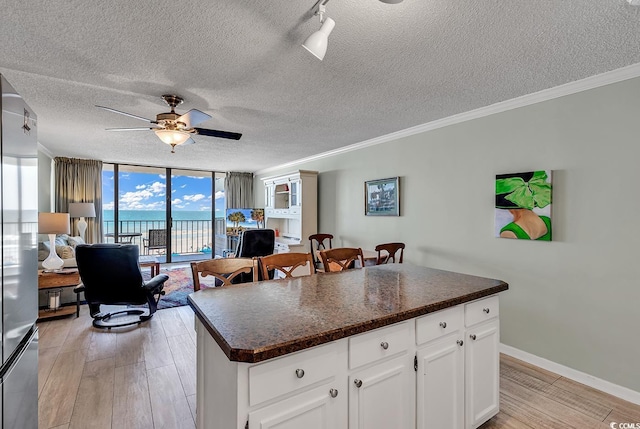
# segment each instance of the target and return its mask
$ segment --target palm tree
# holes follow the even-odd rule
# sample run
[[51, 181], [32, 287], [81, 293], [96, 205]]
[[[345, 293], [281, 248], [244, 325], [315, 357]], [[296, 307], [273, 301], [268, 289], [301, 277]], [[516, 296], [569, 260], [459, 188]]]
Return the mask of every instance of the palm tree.
[[262, 209], [252, 209], [251, 212], [251, 219], [257, 222], [257, 227], [260, 228], [264, 228], [264, 210]]
[[238, 235], [239, 233], [239, 228], [240, 230], [239, 224], [246, 221], [246, 217], [245, 216], [242, 212], [238, 211], [239, 212], [233, 212], [229, 214], [227, 219], [234, 224], [233, 231], [233, 235]]

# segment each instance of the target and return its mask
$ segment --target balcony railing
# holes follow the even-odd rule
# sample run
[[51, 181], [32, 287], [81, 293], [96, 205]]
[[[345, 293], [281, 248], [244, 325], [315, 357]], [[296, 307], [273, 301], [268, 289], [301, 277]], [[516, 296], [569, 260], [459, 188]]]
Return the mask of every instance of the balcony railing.
[[[226, 237], [225, 222], [224, 218], [216, 218], [212, 228], [212, 220], [173, 220], [171, 227], [171, 255], [193, 255], [200, 254], [205, 255], [213, 253], [222, 256], [224, 249], [214, 243], [224, 243], [218, 237]], [[119, 237], [119, 242], [129, 242], [140, 246], [141, 253], [145, 252], [145, 241], [148, 237], [148, 230], [153, 229], [165, 229], [165, 221], [147, 220], [123, 220], [118, 222], [118, 233], [123, 236]], [[109, 220], [103, 222], [104, 242], [114, 242], [113, 235], [115, 231], [115, 221]], [[127, 234], [141, 234], [126, 237]], [[159, 251], [153, 251], [156, 255]]]

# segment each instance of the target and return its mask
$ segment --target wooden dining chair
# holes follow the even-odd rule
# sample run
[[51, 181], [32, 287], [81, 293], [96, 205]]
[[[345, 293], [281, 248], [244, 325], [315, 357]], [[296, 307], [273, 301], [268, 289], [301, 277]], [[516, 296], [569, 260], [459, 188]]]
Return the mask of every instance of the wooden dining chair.
[[[309, 236], [310, 244], [310, 249], [315, 269], [318, 270], [322, 270], [322, 261], [320, 260], [319, 253], [320, 251], [330, 249], [332, 248], [332, 243], [333, 235], [324, 233], [318, 233]], [[326, 244], [328, 241], [328, 246]]]
[[263, 279], [274, 278], [274, 273], [270, 277], [270, 272], [278, 271], [284, 274], [285, 278], [289, 278], [315, 274], [315, 270], [312, 258], [311, 253], [281, 253], [260, 257], [259, 262]]
[[335, 248], [331, 249], [323, 250], [319, 252], [323, 264], [324, 272], [331, 272], [342, 271], [348, 269], [355, 268], [355, 262], [359, 260], [360, 266], [359, 268], [364, 267], [364, 258], [361, 248]]
[[[403, 243], [386, 243], [384, 244], [380, 244], [375, 247], [375, 251], [377, 252], [377, 258], [376, 265], [385, 264], [389, 262], [390, 260], [394, 263], [396, 263], [396, 257], [399, 251], [399, 257], [397, 261], [399, 263], [403, 263], [403, 255], [405, 244]], [[382, 251], [386, 251], [386, 254], [382, 254]]]
[[[258, 282], [258, 269], [257, 258], [221, 258], [219, 259], [213, 259], [200, 262], [192, 262], [191, 266], [193, 278], [194, 291], [200, 290], [201, 277], [213, 276], [214, 280], [215, 286], [226, 286], [249, 281]], [[243, 281], [243, 275], [250, 280]]]

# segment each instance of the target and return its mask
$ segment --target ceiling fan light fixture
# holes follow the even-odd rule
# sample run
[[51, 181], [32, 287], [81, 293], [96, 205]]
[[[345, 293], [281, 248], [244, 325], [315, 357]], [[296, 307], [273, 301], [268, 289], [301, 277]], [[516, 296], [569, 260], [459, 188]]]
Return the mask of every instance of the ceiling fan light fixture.
[[404, 0], [379, 0], [380, 2], [390, 4], [397, 4], [402, 2]]
[[155, 133], [161, 141], [172, 146], [180, 145], [186, 142], [190, 137], [190, 133], [182, 131], [176, 130], [158, 129], [160, 130], [154, 130]]

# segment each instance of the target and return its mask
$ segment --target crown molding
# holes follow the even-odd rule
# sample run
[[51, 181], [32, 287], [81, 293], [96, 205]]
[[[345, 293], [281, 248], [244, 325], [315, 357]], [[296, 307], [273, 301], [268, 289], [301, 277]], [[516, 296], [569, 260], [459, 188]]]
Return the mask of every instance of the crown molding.
[[48, 156], [49, 158], [53, 159], [54, 157], [53, 153], [47, 148], [39, 142], [37, 144], [37, 150], [41, 152]]
[[632, 65], [547, 89], [458, 114], [426, 123], [340, 148], [254, 172], [256, 176], [310, 162], [365, 148], [444, 127], [538, 103], [589, 90], [630, 79], [640, 77], [640, 62]]

